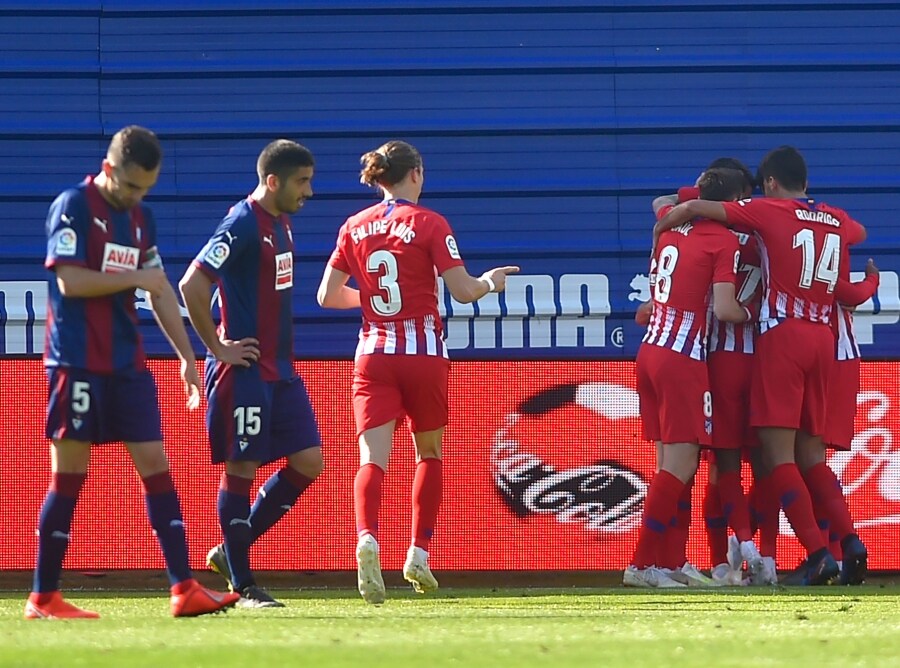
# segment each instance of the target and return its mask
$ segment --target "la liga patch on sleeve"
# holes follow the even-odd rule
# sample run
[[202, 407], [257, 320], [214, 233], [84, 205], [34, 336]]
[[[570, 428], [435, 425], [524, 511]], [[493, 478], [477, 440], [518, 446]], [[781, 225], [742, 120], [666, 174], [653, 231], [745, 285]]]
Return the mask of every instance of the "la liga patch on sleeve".
[[77, 249], [77, 234], [72, 228], [63, 228], [57, 234], [55, 248], [55, 252], [56, 256], [69, 257], [75, 256]]
[[219, 269], [227, 259], [230, 253], [230, 248], [228, 244], [222, 241], [220, 241], [212, 245], [206, 253], [204, 257], [204, 262], [205, 262], [214, 268]]

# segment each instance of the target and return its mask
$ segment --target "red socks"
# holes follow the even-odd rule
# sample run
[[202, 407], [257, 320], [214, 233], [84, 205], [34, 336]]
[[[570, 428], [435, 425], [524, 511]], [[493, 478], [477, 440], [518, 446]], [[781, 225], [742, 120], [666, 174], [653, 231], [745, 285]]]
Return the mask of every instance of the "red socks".
[[678, 478], [662, 469], [653, 478], [645, 499], [642, 523], [632, 562], [636, 568], [641, 569], [654, 565], [663, 546], [666, 530], [672, 523], [677, 513], [677, 504], [685, 486]]
[[414, 545], [427, 551], [432, 537], [437, 518], [442, 496], [442, 460], [434, 458], [422, 459], [417, 465], [412, 490], [412, 541]]
[[814, 515], [811, 497], [798, 468], [795, 463], [786, 463], [778, 466], [774, 469], [770, 477], [772, 490], [779, 499], [787, 517], [798, 539], [806, 550], [810, 554], [827, 547], [827, 542], [823, 539]]
[[354, 498], [357, 532], [360, 537], [368, 533], [377, 539], [378, 521], [378, 513], [380, 508], [382, 496], [382, 487], [385, 471], [375, 464], [369, 463], [361, 466], [355, 477], [354, 486]]
[[820, 462], [802, 474], [817, 509], [819, 509], [828, 522], [831, 533], [833, 533], [838, 541], [855, 532], [852, 519], [839, 481], [828, 465], [824, 462]]
[[733, 530], [735, 535], [740, 542], [752, 540], [752, 534], [750, 530], [750, 523], [748, 502], [744, 494], [739, 471], [728, 472], [722, 473], [720, 470], [718, 478], [719, 491], [724, 515], [728, 524]]
[[715, 566], [727, 562], [727, 522], [722, 510], [718, 485], [707, 483], [703, 500], [703, 513], [705, 521], [707, 540], [710, 555], [711, 565]]

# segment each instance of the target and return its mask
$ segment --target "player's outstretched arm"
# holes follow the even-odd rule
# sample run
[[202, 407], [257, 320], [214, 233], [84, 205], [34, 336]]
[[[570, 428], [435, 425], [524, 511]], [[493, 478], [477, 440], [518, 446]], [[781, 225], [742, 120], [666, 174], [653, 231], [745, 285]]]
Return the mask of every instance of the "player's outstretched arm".
[[105, 273], [74, 265], [57, 265], [55, 269], [57, 284], [63, 296], [74, 298], [87, 298], [100, 297], [138, 288], [144, 289], [152, 295], [160, 293], [169, 284], [163, 269], [153, 268], [115, 273]]
[[249, 367], [251, 362], [259, 359], [258, 339], [249, 337], [236, 341], [219, 338], [209, 307], [212, 282], [202, 271], [192, 264], [179, 283], [179, 288], [192, 325], [200, 338], [216, 359], [225, 363], [238, 366]]
[[346, 285], [350, 277], [347, 273], [337, 269], [327, 264], [317, 294], [317, 301], [323, 308], [342, 309], [360, 308], [360, 298], [359, 291]]
[[698, 217], [706, 218], [725, 223], [727, 219], [725, 209], [720, 202], [696, 199], [685, 202], [674, 207], [653, 226], [653, 244], [654, 248], [659, 237], [663, 232], [667, 231]]
[[654, 199], [651, 204], [654, 215], [661, 209], [667, 206], [674, 206], [678, 204], [679, 198], [677, 194], [672, 194], [670, 195], [666, 195], [660, 196]]
[[490, 292], [502, 292], [506, 286], [506, 277], [510, 274], [518, 273], [520, 269], [518, 266], [509, 266], [497, 267], [485, 272], [478, 278], [472, 277], [463, 266], [455, 266], [442, 273], [442, 277], [445, 285], [454, 299], [460, 303], [469, 303], [474, 302]]
[[188, 409], [193, 410], [199, 406], [200, 398], [200, 381], [196, 368], [196, 359], [181, 315], [177, 297], [171, 285], [167, 283], [166, 287], [157, 294], [148, 293], [148, 299], [156, 321], [181, 361], [181, 375], [185, 391], [188, 397]]
[[752, 318], [751, 312], [748, 308], [743, 306], [737, 301], [735, 291], [735, 286], [733, 282], [722, 282], [713, 284], [713, 307], [714, 313], [717, 319], [723, 322], [738, 323], [738, 324], [746, 322]]
[[851, 282], [843, 279], [839, 279], [836, 285], [835, 292], [835, 299], [842, 305], [855, 308], [874, 296], [879, 285], [880, 277], [880, 272], [871, 257], [867, 262], [865, 270], [866, 275], [864, 280], [856, 282]]

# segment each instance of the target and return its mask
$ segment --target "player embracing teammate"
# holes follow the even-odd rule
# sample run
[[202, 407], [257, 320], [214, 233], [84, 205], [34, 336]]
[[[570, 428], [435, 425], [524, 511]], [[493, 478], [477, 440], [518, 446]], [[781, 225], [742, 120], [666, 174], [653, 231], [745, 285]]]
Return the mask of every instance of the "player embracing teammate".
[[[669, 228], [655, 245], [651, 267], [652, 310], [647, 331], [637, 356], [636, 373], [645, 438], [657, 444], [657, 472], [647, 492], [639, 536], [631, 565], [625, 570], [623, 582], [628, 586], [659, 587], [685, 586], [673, 572], [696, 577], [684, 560], [683, 536], [689, 518], [690, 496], [701, 448], [711, 445], [714, 412], [706, 360], [710, 297], [716, 317], [723, 322], [744, 323], [753, 315], [735, 300], [735, 278], [740, 256], [737, 236], [710, 220], [685, 220], [683, 225]], [[709, 169], [699, 179], [699, 196], [708, 199], [734, 201], [744, 195], [742, 174], [734, 170]], [[663, 207], [657, 214], [665, 214], [670, 207]]]
[[[848, 246], [864, 241], [865, 229], [841, 209], [813, 202], [806, 196], [807, 174], [804, 159], [793, 147], [774, 148], [763, 160], [757, 173], [765, 198], [735, 202], [689, 201], [674, 207], [654, 228], [655, 237], [700, 216], [755, 235], [759, 243], [764, 291], [750, 393], [750, 425], [756, 429], [771, 492], [779, 500], [796, 534], [808, 553], [803, 575], [804, 584], [823, 584], [838, 580], [850, 584], [860, 583], [866, 574], [866, 550], [854, 530], [838, 480], [825, 463], [825, 441], [847, 441], [846, 431], [852, 436], [852, 420], [855, 409], [855, 392], [851, 409], [841, 382], [828, 384], [837, 375], [835, 358], [847, 360], [850, 350], [858, 360], [858, 347], [835, 339], [833, 320], [842, 308], [835, 302], [860, 303], [877, 282], [877, 273], [870, 268], [871, 279], [856, 287], [848, 284]], [[827, 519], [841, 545], [842, 567], [838, 566], [817, 520], [813, 500], [821, 518]], [[827, 427], [826, 415], [836, 406], [841, 405], [840, 429]], [[836, 327], [853, 327], [850, 317]], [[852, 377], [854, 370], [848, 365], [843, 372]], [[854, 363], [856, 376], [854, 387], [858, 387], [858, 367]]]

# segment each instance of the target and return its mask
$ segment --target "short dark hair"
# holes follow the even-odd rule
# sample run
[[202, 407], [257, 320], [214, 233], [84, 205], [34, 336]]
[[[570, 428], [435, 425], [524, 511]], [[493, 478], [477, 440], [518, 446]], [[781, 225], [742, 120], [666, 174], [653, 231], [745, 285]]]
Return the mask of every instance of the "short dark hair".
[[422, 166], [422, 159], [418, 150], [409, 143], [398, 140], [391, 140], [377, 149], [366, 153], [360, 158], [361, 166], [360, 183], [374, 187], [381, 185], [391, 186], [403, 180], [410, 171]]
[[293, 141], [285, 139], [278, 139], [268, 144], [259, 155], [257, 163], [257, 172], [261, 182], [265, 180], [268, 175], [272, 174], [281, 179], [285, 179], [298, 168], [305, 167], [313, 167], [315, 163], [312, 152], [305, 147]]
[[707, 169], [722, 168], [730, 169], [740, 171], [744, 180], [744, 189], [752, 191], [756, 184], [753, 173], [750, 170], [741, 160], [731, 157], [721, 157], [714, 160], [708, 165]]
[[761, 188], [765, 180], [771, 177], [787, 190], [802, 191], [806, 189], [808, 174], [805, 159], [795, 147], [785, 145], [771, 150], [762, 160], [757, 171], [757, 181]]
[[124, 168], [131, 164], [136, 164], [146, 171], [151, 171], [159, 167], [162, 157], [162, 151], [158, 138], [151, 130], [137, 125], [130, 125], [118, 131], [113, 137], [108, 147], [107, 156], [117, 167]]
[[744, 176], [739, 170], [724, 168], [714, 168], [706, 170], [700, 178], [698, 183], [700, 199], [714, 201], [732, 201], [744, 196]]

